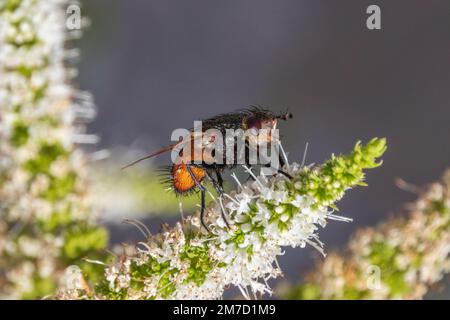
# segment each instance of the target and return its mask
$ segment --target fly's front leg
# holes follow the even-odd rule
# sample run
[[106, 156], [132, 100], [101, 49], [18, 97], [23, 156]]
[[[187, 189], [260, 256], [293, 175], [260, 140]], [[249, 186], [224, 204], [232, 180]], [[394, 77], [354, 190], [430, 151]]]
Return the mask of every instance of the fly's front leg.
[[[252, 165], [250, 162], [250, 148], [248, 140], [246, 140], [245, 143], [245, 155], [244, 153], [245, 166], [250, 170], [252, 170]], [[250, 180], [250, 179], [254, 181], [255, 180], [254, 177], [250, 174], [249, 174], [246, 180], [246, 182]]]
[[283, 157], [280, 152], [279, 154], [278, 152], [279, 164], [279, 168], [277, 168], [277, 172], [283, 175], [292, 180], [294, 178], [291, 175], [284, 171], [283, 172], [283, 168], [285, 164], [285, 162]]
[[[292, 180], [293, 178], [292, 176], [283, 170], [285, 163], [283, 156], [279, 153], [278, 154], [279, 165], [278, 168], [274, 168], [273, 169], [277, 170], [277, 173], [281, 174], [288, 178]], [[272, 168], [271, 162], [270, 164], [270, 162], [265, 165], [264, 166], [268, 168]]]

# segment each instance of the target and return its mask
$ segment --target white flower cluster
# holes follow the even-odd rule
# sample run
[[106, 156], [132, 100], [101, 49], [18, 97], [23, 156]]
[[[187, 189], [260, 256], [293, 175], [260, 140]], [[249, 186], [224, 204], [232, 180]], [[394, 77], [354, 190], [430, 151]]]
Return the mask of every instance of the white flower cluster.
[[82, 285], [61, 288], [57, 298], [64, 299], [92, 298], [98, 299], [220, 299], [225, 289], [232, 285], [237, 286], [246, 298], [273, 292], [266, 281], [282, 274], [276, 257], [282, 255], [284, 246], [302, 246], [311, 245], [323, 254], [323, 245], [318, 238], [317, 229], [325, 226], [328, 220], [351, 221], [351, 219], [335, 215], [330, 208], [336, 208], [335, 203], [342, 198], [346, 190], [357, 185], [364, 185], [365, 170], [381, 166], [379, 159], [387, 148], [385, 138], [374, 138], [366, 144], [356, 143], [351, 153], [347, 155], [332, 155], [331, 159], [319, 166], [286, 165], [283, 169], [284, 173], [273, 176], [256, 175], [248, 168], [243, 166], [253, 179], [243, 184], [233, 175], [238, 185], [236, 191], [223, 195], [209, 205], [205, 213], [205, 221], [210, 231], [205, 230], [197, 215], [182, 220], [171, 229], [165, 226], [159, 234], [151, 235], [146, 226], [137, 221], [130, 221], [146, 235], [147, 239], [126, 251], [105, 268], [105, 278], [95, 285], [95, 290], [88, 289], [78, 290]]
[[[106, 270], [106, 278], [110, 292], [119, 294], [126, 291], [126, 298], [131, 299], [159, 298], [188, 299], [217, 299], [222, 297], [225, 288], [234, 285], [238, 287], [244, 297], [250, 298], [272, 292], [267, 281], [282, 274], [276, 257], [283, 254], [282, 246], [303, 247], [309, 243], [323, 254], [322, 245], [318, 238], [317, 231], [320, 226], [324, 227], [329, 219], [345, 221], [351, 220], [332, 214], [326, 207], [316, 206], [314, 198], [307, 195], [301, 196], [296, 188], [300, 189], [299, 181], [292, 181], [280, 174], [271, 178], [261, 175], [242, 185], [238, 180], [239, 189], [226, 196], [223, 202], [217, 201], [207, 209], [207, 220], [210, 224], [211, 233], [199, 233], [200, 225], [198, 217], [191, 217], [171, 228], [138, 244], [134, 255], [126, 255]], [[297, 164], [293, 164], [285, 170], [293, 177], [298, 177], [303, 169]], [[228, 214], [229, 229], [220, 215], [223, 207]]]
[[48, 229], [57, 229], [59, 222], [71, 220], [91, 220], [90, 200], [86, 184], [85, 156], [76, 146], [78, 140], [85, 138], [83, 123], [95, 114], [91, 95], [75, 90], [69, 82], [75, 73], [68, 65], [75, 51], [66, 48], [66, 40], [71, 36], [66, 29], [66, 0], [0, 0], [0, 222], [0, 274], [6, 274], [0, 294], [10, 297], [31, 297], [38, 278], [42, 287], [52, 288], [45, 279], [54, 276], [60, 267], [58, 260], [65, 235], [60, 232], [43, 232]]
[[345, 256], [338, 253], [331, 253], [326, 260], [315, 267], [299, 291], [286, 297], [291, 298], [350, 299], [421, 299], [429, 292], [432, 285], [443, 279], [444, 275], [450, 271], [450, 170], [444, 176], [443, 181], [435, 183], [426, 188], [417, 201], [408, 207], [409, 211], [409, 216], [392, 219], [374, 228], [367, 228], [360, 231], [353, 237], [349, 244], [350, 254]]

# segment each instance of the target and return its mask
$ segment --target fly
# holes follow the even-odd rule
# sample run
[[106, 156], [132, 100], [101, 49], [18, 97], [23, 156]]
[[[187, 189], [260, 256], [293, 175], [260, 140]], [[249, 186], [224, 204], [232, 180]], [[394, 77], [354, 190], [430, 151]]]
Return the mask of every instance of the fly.
[[[204, 152], [207, 144], [215, 144], [215, 135], [206, 137], [206, 142], [200, 146], [200, 151], [196, 151], [194, 146], [198, 133], [194, 128], [180, 141], [162, 148], [135, 161], [122, 168], [124, 169], [134, 165], [143, 160], [155, 157], [169, 151], [176, 152], [176, 161], [164, 170], [166, 176], [165, 180], [177, 195], [184, 196], [200, 191], [201, 195], [201, 206], [200, 219], [204, 228], [209, 231], [204, 219], [206, 187], [204, 185], [205, 180], [210, 182], [218, 194], [220, 202], [224, 195], [222, 174], [225, 169], [231, 170], [239, 164], [239, 150], [234, 145], [230, 151], [226, 144], [219, 149], [209, 154]], [[286, 120], [292, 118], [292, 113], [278, 115], [267, 109], [257, 106], [248, 108], [229, 113], [218, 115], [202, 121], [202, 126], [199, 137], [204, 138], [205, 134], [209, 129], [213, 129], [225, 137], [228, 130], [237, 130], [259, 132], [263, 129], [270, 131], [276, 129], [278, 120]], [[244, 163], [250, 168], [249, 155], [251, 150], [259, 152], [249, 141], [245, 139], [244, 148]], [[289, 174], [282, 170], [285, 163], [283, 157], [278, 153], [279, 166], [277, 172], [291, 178]], [[227, 159], [227, 153], [233, 153], [232, 162], [222, 161], [217, 161], [215, 156], [218, 151], [222, 152], [221, 159]], [[268, 143], [279, 143], [278, 138], [268, 135], [266, 138]], [[222, 207], [221, 212], [225, 224], [230, 227]], [[270, 163], [264, 166], [269, 167]]]

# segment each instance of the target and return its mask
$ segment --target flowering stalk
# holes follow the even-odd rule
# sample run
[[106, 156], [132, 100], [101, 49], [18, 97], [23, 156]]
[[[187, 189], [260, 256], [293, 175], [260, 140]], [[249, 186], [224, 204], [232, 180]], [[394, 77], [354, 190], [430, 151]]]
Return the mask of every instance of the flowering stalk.
[[92, 117], [94, 111], [89, 94], [76, 91], [69, 82], [75, 71], [66, 65], [75, 52], [65, 48], [66, 41], [69, 36], [65, 29], [66, 21], [65, 11], [68, 4], [67, 0], [0, 0], [0, 296], [11, 298], [36, 298], [52, 293], [57, 286], [57, 280], [66, 266], [103, 247], [106, 243], [106, 232], [95, 225], [85, 168], [86, 157], [77, 146], [78, 142], [89, 140], [90, 136], [84, 134], [84, 122]]
[[221, 216], [221, 204], [213, 202], [207, 209], [207, 221], [210, 225], [211, 233], [201, 229], [198, 216], [186, 218], [172, 229], [167, 228], [159, 234], [151, 236], [144, 242], [138, 243], [132, 253], [124, 254], [106, 268], [104, 281], [98, 285], [93, 293], [84, 291], [81, 285], [64, 290], [60, 294], [60, 298], [142, 299], [216, 299], [222, 296], [225, 288], [230, 285], [238, 286], [245, 297], [272, 292], [266, 281], [282, 274], [275, 257], [282, 254], [282, 246], [303, 247], [308, 243], [323, 253], [323, 246], [318, 238], [317, 231], [320, 226], [324, 227], [328, 220], [350, 221], [350, 219], [335, 215], [330, 209], [344, 194], [347, 189], [363, 183], [364, 176], [363, 169], [374, 168], [381, 165], [375, 161], [386, 149], [385, 140], [375, 138], [366, 145], [356, 144], [352, 153], [346, 156], [335, 156], [320, 167], [302, 167], [294, 163], [283, 168], [294, 178], [288, 179], [282, 175], [268, 177], [255, 175], [248, 170], [255, 180], [242, 184], [238, 181], [239, 188], [224, 198], [223, 207], [227, 210], [231, 227], [227, 228]]
[[446, 272], [450, 272], [450, 170], [444, 176], [442, 181], [432, 184], [409, 209], [409, 216], [402, 218], [392, 219], [374, 228], [369, 228], [358, 231], [350, 242], [348, 255], [333, 253], [323, 262], [316, 266], [312, 272], [306, 277], [307, 281], [299, 287], [289, 290], [284, 297], [294, 299], [419, 299], [424, 297], [431, 285], [441, 280]]

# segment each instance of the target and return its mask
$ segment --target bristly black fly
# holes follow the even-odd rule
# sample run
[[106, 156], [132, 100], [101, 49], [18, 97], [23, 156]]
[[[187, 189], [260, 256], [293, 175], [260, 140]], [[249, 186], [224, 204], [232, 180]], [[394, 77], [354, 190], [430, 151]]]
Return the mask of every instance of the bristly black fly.
[[[221, 199], [223, 195], [223, 181], [222, 174], [225, 169], [233, 169], [237, 164], [238, 157], [236, 148], [233, 148], [235, 162], [230, 163], [222, 162], [218, 163], [209, 158], [207, 162], [203, 157], [197, 160], [195, 154], [188, 160], [184, 159], [178, 163], [165, 167], [162, 171], [165, 178], [163, 182], [168, 184], [174, 190], [177, 195], [181, 196], [188, 195], [195, 191], [200, 191], [201, 195], [201, 222], [207, 231], [210, 231], [204, 220], [205, 200], [205, 193], [206, 189], [203, 183], [205, 179], [212, 184]], [[267, 109], [259, 106], [251, 106], [251, 107], [238, 110], [234, 112], [221, 114], [202, 121], [202, 132], [212, 129], [216, 129], [224, 136], [226, 136], [226, 131], [229, 130], [275, 129], [277, 124], [277, 120], [287, 120], [292, 118], [292, 114], [288, 112], [278, 115]], [[151, 158], [172, 150], [180, 145], [181, 142], [176, 142], [141, 158], [124, 167], [123, 169], [127, 168], [143, 160]], [[247, 156], [250, 151], [249, 144], [245, 143], [245, 164], [250, 167]], [[194, 133], [195, 129], [191, 129], [189, 135], [184, 140], [192, 141], [194, 138]], [[283, 168], [284, 162], [283, 158], [280, 153], [278, 157], [280, 168]], [[290, 175], [278, 168], [278, 172], [290, 178]], [[222, 210], [222, 217], [228, 227], [228, 222]], [[226, 147], [223, 151], [223, 156], [226, 157]], [[269, 141], [274, 142], [279, 143], [279, 141]]]

